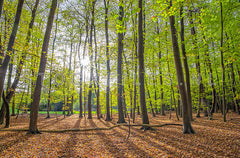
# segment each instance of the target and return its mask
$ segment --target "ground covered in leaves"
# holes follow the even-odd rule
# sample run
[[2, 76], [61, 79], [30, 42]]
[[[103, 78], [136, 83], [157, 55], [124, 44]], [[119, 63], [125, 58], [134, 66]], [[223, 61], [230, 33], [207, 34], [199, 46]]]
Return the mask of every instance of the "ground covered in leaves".
[[[129, 133], [129, 128], [125, 126], [116, 127], [110, 130], [81, 131], [75, 132], [66, 132], [62, 133], [44, 132], [41, 134], [36, 135], [28, 134], [24, 131], [0, 131], [0, 157], [40, 157], [44, 158], [51, 157], [122, 157], [240, 157], [240, 116], [234, 113], [229, 113], [227, 116], [227, 123], [223, 122], [221, 114], [214, 114], [214, 120], [209, 120], [205, 117], [195, 118], [192, 124], [196, 134], [192, 135], [186, 134], [182, 134], [182, 126], [173, 126], [155, 127], [154, 130], [143, 131], [138, 127], [131, 127], [129, 140], [126, 139]], [[73, 115], [65, 118], [59, 115], [57, 119], [55, 115], [51, 115], [51, 119], [45, 119], [45, 115], [41, 114], [39, 117], [39, 122], [38, 124], [39, 130], [49, 130], [74, 129], [78, 128], [82, 129], [100, 127], [104, 128], [114, 126], [117, 121], [117, 115], [114, 115], [114, 119], [110, 122], [106, 122], [103, 118], [99, 120], [94, 117], [90, 120], [85, 118], [78, 118], [78, 115]], [[18, 116], [18, 120], [11, 116], [11, 127], [8, 129], [24, 129], [28, 128], [29, 122], [29, 116], [25, 115]], [[182, 124], [182, 120], [178, 121], [173, 115], [171, 119], [169, 119], [169, 113], [165, 116], [158, 115], [154, 118], [149, 114], [150, 120], [150, 124], [154, 124], [177, 123]], [[137, 115], [136, 124], [141, 124], [141, 118]], [[3, 129], [4, 125], [0, 125], [0, 129]]]

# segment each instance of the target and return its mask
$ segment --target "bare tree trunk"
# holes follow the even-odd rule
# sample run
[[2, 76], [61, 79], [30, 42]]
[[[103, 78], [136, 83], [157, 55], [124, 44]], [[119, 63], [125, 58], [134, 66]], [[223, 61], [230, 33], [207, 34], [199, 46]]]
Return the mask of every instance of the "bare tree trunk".
[[222, 75], [222, 101], [223, 99], [222, 105], [223, 117], [223, 121], [226, 122], [227, 107], [225, 101], [225, 68], [223, 54], [223, 28], [224, 30], [223, 25], [223, 11], [222, 2], [220, 2], [220, 6], [221, 18], [221, 36], [220, 45], [221, 59]]
[[[118, 34], [118, 58], [117, 75], [118, 75], [117, 78], [118, 92], [117, 96], [118, 106], [118, 123], [126, 123], [124, 117], [123, 109], [122, 96], [123, 98], [122, 93], [123, 86], [122, 83], [122, 62], [123, 46], [123, 33], [121, 29], [120, 32]], [[122, 4], [120, 4], [119, 7], [119, 18], [118, 18], [120, 22], [123, 22], [124, 12]], [[122, 3], [122, 0], [120, 0], [119, 4], [120, 3]]]
[[104, 121], [109, 121], [111, 120], [110, 115], [109, 103], [110, 89], [110, 64], [109, 47], [109, 42], [108, 25], [108, 12], [109, 4], [109, 0], [104, 0], [105, 10], [105, 28], [106, 44], [106, 50], [107, 66], [107, 79], [106, 96], [106, 120]]
[[92, 14], [91, 21], [90, 36], [90, 42], [89, 46], [90, 51], [89, 56], [90, 54], [90, 81], [89, 85], [88, 100], [88, 119], [92, 119], [92, 106], [91, 108], [92, 104], [91, 106], [92, 93], [92, 89], [93, 75], [93, 51], [92, 36], [94, 24], [94, 16], [95, 4], [95, 0], [93, 0], [92, 3], [92, 12], [91, 16]]
[[[80, 108], [80, 112], [79, 117], [81, 118], [82, 116], [83, 111], [84, 113], [84, 118], [85, 116], [85, 110], [86, 112], [85, 103], [85, 74], [83, 65], [81, 65], [80, 68], [80, 91], [79, 96]], [[84, 20], [86, 20], [86, 35], [84, 43], [83, 54], [83, 60], [85, 57], [86, 46], [88, 39], [88, 30], [89, 32], [88, 25], [88, 17]], [[84, 83], [83, 80], [83, 71], [84, 73]], [[79, 56], [79, 61], [81, 61], [80, 58], [80, 53]], [[83, 82], [84, 84], [84, 89], [83, 87]], [[83, 109], [83, 105], [84, 107], [84, 112]], [[82, 100], [84, 97], [84, 101]], [[84, 90], [84, 93], [83, 91]]]
[[148, 97], [150, 101], [149, 100], [151, 110], [153, 117], [156, 117], [153, 107], [152, 103], [151, 98], [150, 92], [148, 86], [147, 81], [144, 82], [146, 82], [146, 86]]
[[[191, 125], [191, 118], [189, 110], [190, 110], [188, 105], [187, 98], [186, 88], [185, 86], [184, 75], [182, 67], [180, 55], [178, 43], [177, 36], [177, 32], [175, 26], [175, 16], [173, 15], [172, 14], [169, 18], [171, 30], [172, 39], [172, 43], [174, 56], [176, 71], [177, 75], [178, 83], [181, 99], [183, 111], [183, 131], [184, 135], [186, 133], [192, 134], [195, 133]], [[172, 6], [172, 1], [170, 1], [170, 6]]]
[[232, 87], [233, 98], [234, 102], [235, 110], [239, 115], [240, 113], [238, 102], [236, 98], [235, 99], [236, 95], [236, 90], [235, 75], [233, 65], [233, 63], [230, 64], [231, 71], [231, 75], [232, 83], [231, 81]]
[[15, 111], [15, 95], [13, 96], [12, 107], [12, 112], [11, 116], [16, 116]]
[[98, 55], [97, 50], [97, 40], [95, 26], [94, 24], [94, 35], [95, 51], [95, 65], [96, 77], [96, 81], [97, 87], [96, 85], [97, 91], [96, 89], [97, 104], [97, 118], [100, 119], [101, 117], [101, 112], [100, 101], [100, 97], [99, 99], [100, 95], [100, 91], [99, 87], [100, 89], [99, 82], [99, 75], [100, 67]]
[[204, 87], [202, 83], [202, 79], [200, 65], [199, 58], [199, 54], [198, 50], [196, 53], [197, 46], [196, 35], [195, 27], [193, 25], [193, 21], [192, 12], [191, 9], [189, 12], [190, 16], [190, 24], [192, 25], [191, 30], [191, 34], [193, 37], [193, 43], [192, 41], [193, 46], [193, 50], [196, 54], [196, 61], [195, 66], [196, 64], [196, 69], [198, 77], [199, 90], [198, 101], [198, 108], [196, 117], [200, 117], [201, 101], [203, 97], [202, 94], [203, 96], [204, 90], [202, 88]]
[[[137, 49], [138, 51], [137, 42], [137, 31], [135, 30], [137, 18], [137, 16], [134, 18], [132, 15], [133, 28], [134, 26], [133, 32], [134, 36], [133, 34], [134, 42], [134, 48], [135, 52], [133, 52], [133, 57], [134, 67], [133, 65], [134, 73], [134, 82], [133, 80], [134, 87], [133, 94], [134, 92], [133, 96], [134, 94], [133, 99], [133, 115], [132, 113], [133, 124], [135, 121], [136, 105], [137, 101], [136, 103], [137, 99], [137, 87], [136, 83], [137, 79], [137, 58], [138, 54]], [[131, 11], [131, 12], [133, 16], [132, 9]]]
[[30, 120], [29, 129], [28, 133], [36, 134], [41, 133], [38, 131], [37, 124], [38, 113], [40, 98], [41, 94], [41, 90], [43, 82], [44, 75], [46, 66], [47, 59], [47, 55], [49, 42], [51, 32], [54, 19], [55, 9], [56, 11], [57, 5], [57, 0], [52, 0], [52, 4], [49, 15], [47, 25], [43, 43], [42, 48], [42, 52], [41, 56], [39, 69], [34, 94], [31, 110], [30, 115]]
[[181, 4], [180, 13], [181, 20], [180, 21], [181, 29], [180, 33], [181, 41], [181, 46], [183, 58], [184, 64], [185, 73], [186, 83], [187, 98], [189, 109], [191, 120], [193, 120], [192, 111], [192, 102], [191, 91], [190, 84], [189, 69], [187, 59], [185, 48], [184, 33], [184, 22], [183, 11], [183, 7]]
[[57, 26], [58, 22], [57, 23], [58, 19], [58, 15], [57, 13], [56, 23], [55, 32], [53, 42], [52, 48], [51, 61], [50, 72], [49, 87], [48, 96], [47, 111], [47, 117], [45, 118], [50, 118], [50, 113], [49, 115], [50, 108], [51, 96], [52, 80], [52, 76], [53, 62], [55, 47], [56, 36], [57, 34], [58, 24]]
[[[142, 124], [149, 124], [149, 122], [147, 110], [145, 98], [145, 92], [144, 77], [145, 73], [144, 64], [144, 46], [143, 29], [143, 4], [142, 0], [139, 0], [138, 3], [140, 11], [139, 10], [138, 19], [138, 49], [139, 57], [138, 55], [139, 63], [139, 77], [140, 101], [141, 110], [142, 118]], [[149, 127], [143, 126], [144, 127], [140, 128], [146, 130], [150, 128]]]

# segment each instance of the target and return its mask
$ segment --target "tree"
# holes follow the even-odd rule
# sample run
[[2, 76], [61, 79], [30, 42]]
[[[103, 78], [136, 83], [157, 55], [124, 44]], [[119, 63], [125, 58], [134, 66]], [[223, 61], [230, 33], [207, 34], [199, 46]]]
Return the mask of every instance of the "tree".
[[39, 134], [40, 132], [38, 131], [37, 124], [38, 112], [40, 100], [41, 93], [41, 89], [43, 84], [44, 75], [47, 61], [47, 57], [49, 41], [53, 24], [55, 11], [57, 7], [57, 0], [52, 0], [52, 3], [50, 11], [48, 18], [47, 25], [44, 37], [44, 41], [43, 41], [41, 57], [40, 62], [36, 84], [34, 94], [33, 100], [31, 108], [30, 117], [29, 131], [27, 132], [30, 134]]
[[[139, 0], [139, 3], [138, 3], [140, 11], [139, 10], [138, 21], [138, 47], [139, 71], [139, 82], [140, 98], [140, 102], [142, 118], [142, 123], [145, 124], [149, 124], [149, 122], [146, 105], [145, 96], [145, 92], [144, 77], [145, 73], [144, 66], [144, 50], [143, 25], [143, 4], [142, 0]], [[145, 126], [144, 125], [141, 129], [145, 130], [150, 129], [149, 127]]]
[[53, 61], [55, 48], [55, 44], [57, 32], [58, 26], [58, 14], [56, 20], [55, 32], [53, 41], [52, 46], [52, 52], [51, 56], [50, 69], [49, 85], [48, 97], [47, 110], [47, 117], [45, 118], [50, 118], [50, 113], [49, 115], [50, 107], [51, 98], [52, 82], [52, 78], [53, 74], [52, 76], [53, 66]]
[[119, 14], [118, 21], [121, 27], [122, 27], [119, 31], [118, 29], [118, 54], [117, 71], [117, 84], [118, 90], [117, 94], [118, 110], [118, 123], [126, 123], [124, 117], [123, 109], [122, 96], [123, 87], [122, 82], [122, 62], [123, 46], [123, 20], [124, 14], [123, 5], [123, 1], [121, 0], [119, 2]]
[[223, 23], [224, 23], [223, 18], [223, 9], [222, 2], [220, 2], [220, 12], [221, 22], [220, 20], [221, 24], [221, 34], [220, 45], [221, 59], [222, 75], [222, 105], [223, 109], [222, 107], [223, 117], [223, 121], [226, 122], [226, 116], [227, 112], [225, 100], [225, 67], [224, 63], [223, 48], [223, 28], [224, 30]]
[[184, 36], [184, 22], [183, 11], [183, 7], [181, 4], [180, 13], [180, 19], [181, 17], [180, 23], [181, 29], [180, 34], [181, 42], [181, 46], [183, 58], [185, 73], [186, 84], [187, 100], [189, 108], [189, 109], [191, 120], [193, 120], [192, 113], [192, 101], [191, 92], [190, 83], [189, 70], [187, 58], [185, 47]]
[[108, 12], [109, 4], [109, 0], [104, 0], [105, 12], [105, 28], [106, 44], [106, 49], [107, 65], [107, 78], [106, 95], [106, 121], [110, 121], [111, 120], [110, 115], [109, 97], [110, 95], [110, 64], [109, 47], [109, 43], [108, 26]]
[[[177, 75], [178, 85], [180, 93], [182, 105], [183, 115], [183, 131], [184, 135], [186, 133], [192, 134], [195, 133], [191, 125], [191, 118], [189, 110], [190, 110], [188, 104], [187, 99], [187, 95], [185, 85], [184, 76], [181, 61], [179, 49], [177, 37], [177, 31], [175, 27], [175, 16], [173, 15], [172, 14], [169, 18], [171, 31], [172, 43], [174, 58], [176, 70]], [[172, 1], [170, 1], [170, 7], [172, 7]]]
[[[16, 73], [14, 80], [10, 88], [10, 84], [7, 85], [9, 85], [8, 89], [6, 96], [6, 100], [9, 104], [14, 94], [16, 89], [19, 82], [22, 71], [26, 56], [27, 53], [26, 50], [29, 46], [29, 44], [31, 37], [33, 27], [37, 9], [39, 4], [39, 0], [36, 0], [34, 7], [32, 11], [31, 20], [29, 24], [29, 26], [27, 34], [26, 41], [24, 45], [25, 49], [22, 53], [19, 63], [17, 66]], [[3, 120], [4, 115], [1, 115], [0, 118], [0, 120]], [[2, 107], [6, 106], [4, 102]], [[12, 80], [10, 78], [8, 82]]]
[[89, 53], [90, 57], [90, 81], [89, 85], [88, 100], [88, 119], [92, 119], [92, 109], [91, 105], [92, 91], [93, 74], [93, 44], [92, 40], [94, 24], [94, 16], [95, 4], [95, 0], [93, 0], [91, 6], [92, 6], [92, 10], [91, 15], [92, 15], [91, 20], [90, 37], [90, 41], [89, 45], [90, 49], [89, 47], [90, 51]]
[[[11, 59], [11, 55], [13, 50], [13, 47], [17, 33], [18, 27], [19, 24], [22, 11], [23, 3], [24, 5], [24, 0], [19, 0], [18, 3], [15, 19], [14, 24], [12, 30], [11, 37], [10, 35], [9, 42], [7, 48], [7, 52], [6, 56], [0, 66], [0, 96], [1, 96], [3, 92], [4, 82], [5, 79], [8, 66]], [[1, 100], [2, 97], [1, 97], [0, 98], [0, 102]]]

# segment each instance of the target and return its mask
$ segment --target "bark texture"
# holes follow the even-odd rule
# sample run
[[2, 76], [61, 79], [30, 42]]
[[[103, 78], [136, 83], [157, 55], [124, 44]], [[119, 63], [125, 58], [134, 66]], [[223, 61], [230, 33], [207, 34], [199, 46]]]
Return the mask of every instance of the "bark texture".
[[[122, 86], [123, 88], [122, 81], [122, 62], [123, 46], [123, 34], [122, 30], [118, 30], [118, 56], [117, 73], [117, 79], [118, 93], [117, 97], [118, 105], [118, 123], [126, 123], [124, 117], [123, 109], [122, 96]], [[119, 23], [121, 23], [123, 28], [123, 18], [124, 14], [123, 7], [121, 4], [119, 7]]]
[[[172, 44], [174, 57], [175, 64], [177, 76], [178, 83], [180, 95], [181, 97], [182, 106], [183, 114], [183, 131], [184, 135], [186, 133], [192, 134], [195, 133], [191, 125], [191, 118], [189, 110], [190, 110], [188, 104], [187, 100], [187, 96], [184, 79], [184, 75], [182, 67], [180, 55], [178, 43], [177, 38], [177, 32], [175, 26], [175, 16], [171, 15], [169, 18], [171, 31], [172, 40]], [[171, 3], [170, 1], [170, 5], [171, 7]]]
[[[138, 17], [138, 43], [139, 67], [139, 80], [140, 98], [140, 102], [142, 118], [142, 124], [149, 124], [149, 122], [146, 105], [145, 96], [145, 92], [144, 77], [145, 73], [144, 64], [144, 52], [143, 29], [143, 4], [142, 0], [139, 0], [139, 5], [140, 11]], [[149, 129], [149, 127], [145, 126], [141, 127], [144, 129]]]
[[47, 61], [47, 57], [49, 41], [52, 28], [54, 19], [55, 11], [57, 7], [57, 0], [52, 0], [52, 3], [50, 11], [48, 18], [47, 25], [44, 37], [44, 41], [43, 41], [41, 57], [40, 62], [36, 84], [35, 89], [33, 96], [33, 100], [30, 115], [30, 120], [29, 129], [28, 133], [35, 134], [41, 133], [38, 130], [37, 126], [37, 122], [39, 106], [41, 93], [41, 90], [43, 82], [46, 65]]

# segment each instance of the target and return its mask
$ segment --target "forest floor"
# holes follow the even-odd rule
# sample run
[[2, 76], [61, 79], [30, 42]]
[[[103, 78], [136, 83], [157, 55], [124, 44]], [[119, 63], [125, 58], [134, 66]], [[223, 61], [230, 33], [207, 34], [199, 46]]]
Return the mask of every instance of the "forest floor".
[[[240, 115], [233, 113], [228, 113], [226, 123], [222, 121], [222, 114], [214, 114], [214, 120], [207, 120], [207, 117], [194, 118], [192, 125], [197, 134], [182, 134], [182, 126], [172, 126], [154, 127], [155, 130], [148, 130], [146, 131], [140, 130], [140, 127], [131, 127], [131, 132], [130, 137], [127, 141], [129, 130], [127, 126], [121, 126], [108, 130], [83, 131], [58, 133], [44, 132], [38, 135], [26, 134], [26, 131], [0, 131], [0, 157], [40, 157], [44, 158], [51, 157], [97, 157], [179, 157], [240, 157]], [[102, 119], [98, 120], [95, 116], [91, 120], [84, 118], [78, 118], [78, 115], [73, 115], [65, 118], [59, 115], [57, 120], [53, 114], [50, 119], [45, 119], [45, 115], [40, 113], [38, 125], [39, 130], [45, 130], [74, 129], [79, 128], [81, 129], [97, 127], [110, 127], [116, 125], [117, 119], [116, 114], [111, 122], [107, 122]], [[150, 124], [155, 125], [157, 124], [174, 123], [182, 124], [182, 118], [178, 122], [173, 112], [171, 120], [169, 118], [169, 113], [165, 116], [158, 115], [154, 118], [149, 113]], [[29, 122], [29, 115], [25, 115], [18, 116], [18, 120], [11, 116], [11, 125], [10, 129], [24, 129], [28, 128]], [[136, 124], [141, 124], [141, 119], [138, 115], [136, 119]], [[0, 125], [0, 129], [3, 129], [4, 125]]]

